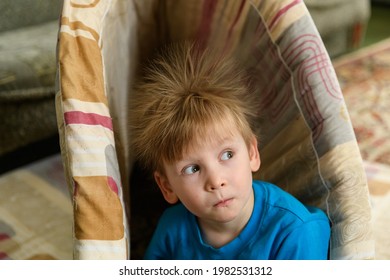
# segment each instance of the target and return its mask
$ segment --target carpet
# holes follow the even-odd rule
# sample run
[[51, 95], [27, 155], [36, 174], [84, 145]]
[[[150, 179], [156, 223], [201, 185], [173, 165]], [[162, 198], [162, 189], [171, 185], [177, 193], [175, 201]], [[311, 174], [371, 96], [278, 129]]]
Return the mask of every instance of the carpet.
[[376, 162], [390, 165], [390, 63], [390, 39], [389, 39], [333, 61], [335, 68], [353, 124], [363, 159], [372, 162]]
[[72, 232], [73, 218], [73, 211], [64, 175], [63, 164], [59, 153], [33, 163], [11, 171], [0, 176], [0, 260], [55, 259], [73, 259], [73, 246]]
[[350, 116], [364, 163], [368, 181], [372, 209], [373, 227], [376, 246], [376, 259], [390, 259], [390, 218], [388, 214], [390, 210], [390, 98], [390, 38], [373, 45], [336, 59], [333, 62]]

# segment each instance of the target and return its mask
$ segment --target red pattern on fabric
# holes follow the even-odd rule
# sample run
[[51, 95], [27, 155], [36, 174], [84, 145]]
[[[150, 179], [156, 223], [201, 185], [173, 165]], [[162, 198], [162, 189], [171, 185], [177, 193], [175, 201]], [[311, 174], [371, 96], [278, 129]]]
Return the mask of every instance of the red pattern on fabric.
[[93, 113], [86, 113], [79, 111], [71, 111], [69, 112], [65, 112], [64, 116], [66, 125], [75, 124], [96, 125], [100, 125], [111, 130], [113, 130], [113, 126], [111, 118], [97, 114]]

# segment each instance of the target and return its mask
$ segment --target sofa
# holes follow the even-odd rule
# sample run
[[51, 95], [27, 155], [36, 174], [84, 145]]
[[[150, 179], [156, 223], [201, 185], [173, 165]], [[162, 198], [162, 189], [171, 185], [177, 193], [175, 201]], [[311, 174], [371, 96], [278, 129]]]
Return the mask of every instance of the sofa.
[[371, 9], [371, 5], [370, 0], [304, 0], [307, 7], [321, 36], [330, 56], [335, 57], [357, 48], [360, 46], [364, 38], [367, 24], [370, 17]]
[[0, 157], [2, 165], [7, 165], [6, 156], [19, 149], [40, 141], [54, 137], [58, 134], [55, 111], [54, 100], [55, 92], [54, 88], [56, 69], [56, 47], [60, 13], [62, 8], [62, 0], [16, 0], [1, 0], [0, 5], [0, 128]]

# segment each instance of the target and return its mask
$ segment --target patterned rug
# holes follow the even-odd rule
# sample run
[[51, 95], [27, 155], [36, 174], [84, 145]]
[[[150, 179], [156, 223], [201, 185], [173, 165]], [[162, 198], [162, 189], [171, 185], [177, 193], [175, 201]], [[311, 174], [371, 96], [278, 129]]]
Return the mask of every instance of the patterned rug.
[[390, 63], [390, 39], [346, 56], [336, 60], [334, 64], [343, 92], [354, 127], [363, 159], [371, 162], [375, 162], [390, 165]]
[[390, 220], [389, 216], [390, 208], [390, 97], [390, 39], [381, 42], [337, 59], [333, 63], [342, 89], [364, 162], [368, 180], [372, 209], [373, 228], [376, 245], [376, 259], [390, 259]]

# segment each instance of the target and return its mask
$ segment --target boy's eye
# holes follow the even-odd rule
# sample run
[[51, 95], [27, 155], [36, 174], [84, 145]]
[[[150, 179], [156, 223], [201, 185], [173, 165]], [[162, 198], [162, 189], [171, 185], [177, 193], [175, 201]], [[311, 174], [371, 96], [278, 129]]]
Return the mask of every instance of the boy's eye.
[[183, 174], [184, 174], [188, 175], [193, 174], [199, 171], [200, 169], [198, 165], [193, 165], [189, 166], [183, 169]]
[[223, 153], [221, 157], [221, 161], [222, 159], [223, 161], [231, 159], [233, 156], [233, 152], [231, 151], [227, 151]]

